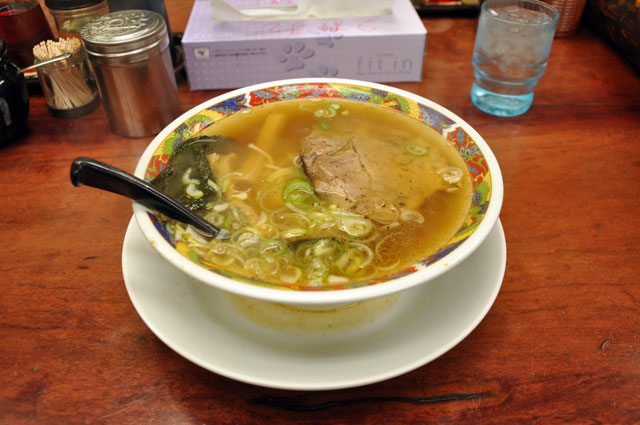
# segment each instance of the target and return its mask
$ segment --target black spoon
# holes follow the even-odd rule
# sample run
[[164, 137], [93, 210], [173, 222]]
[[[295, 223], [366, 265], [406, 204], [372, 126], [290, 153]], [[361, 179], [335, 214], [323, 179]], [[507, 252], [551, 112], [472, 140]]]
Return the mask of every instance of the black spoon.
[[227, 230], [216, 227], [174, 199], [143, 180], [112, 166], [90, 158], [80, 157], [73, 161], [70, 172], [71, 181], [76, 186], [86, 185], [119, 194], [132, 199], [145, 206], [162, 213], [169, 217], [193, 226], [203, 235], [210, 238], [227, 239], [230, 235]]

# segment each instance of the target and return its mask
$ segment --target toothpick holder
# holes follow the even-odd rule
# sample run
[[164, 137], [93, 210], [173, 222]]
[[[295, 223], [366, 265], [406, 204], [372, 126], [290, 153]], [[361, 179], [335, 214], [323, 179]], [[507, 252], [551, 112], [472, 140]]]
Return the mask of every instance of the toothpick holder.
[[48, 109], [52, 116], [59, 118], [74, 118], [88, 114], [97, 108], [101, 102], [86, 53], [83, 49], [79, 49], [66, 59], [38, 67], [38, 74]]

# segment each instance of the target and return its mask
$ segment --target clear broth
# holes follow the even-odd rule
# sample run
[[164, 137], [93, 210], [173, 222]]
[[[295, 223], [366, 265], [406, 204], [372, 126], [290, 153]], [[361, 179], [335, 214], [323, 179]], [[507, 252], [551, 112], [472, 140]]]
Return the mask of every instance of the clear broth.
[[[304, 270], [294, 274], [289, 267], [286, 273], [273, 272], [273, 267], [265, 262], [281, 261], [281, 253], [271, 258], [258, 253], [262, 258], [256, 261], [245, 259], [226, 264], [210, 245], [192, 238], [185, 242], [212, 267], [221, 268], [240, 275], [294, 288], [325, 285], [345, 284], [377, 278], [405, 268], [437, 251], [457, 232], [468, 212], [471, 200], [472, 184], [466, 165], [454, 147], [441, 135], [420, 121], [388, 108], [360, 102], [330, 99], [305, 99], [267, 104], [234, 114], [211, 125], [203, 131], [204, 135], [229, 137], [234, 141], [212, 164], [215, 180], [224, 193], [224, 198], [245, 217], [257, 238], [268, 241], [280, 238], [291, 252], [296, 250], [296, 239], [328, 239], [342, 243], [344, 235], [331, 229], [310, 229], [304, 236], [283, 237], [283, 231], [275, 232], [269, 226], [274, 223], [283, 224], [290, 220], [290, 227], [298, 228], [302, 221], [293, 213], [314, 205], [327, 211], [345, 212], [316, 196], [310, 204], [294, 206], [290, 214], [286, 203], [282, 198], [283, 189], [292, 179], [306, 179], [299, 157], [302, 141], [311, 134], [365, 135], [372, 143], [379, 144], [381, 159], [391, 164], [385, 172], [395, 173], [411, 171], [412, 190], [423, 189], [425, 201], [407, 214], [399, 207], [396, 219], [381, 223], [374, 222], [372, 231], [359, 237], [345, 236], [359, 246], [364, 245], [375, 255], [370, 265], [358, 271], [350, 260], [337, 267], [331, 266], [324, 270]], [[225, 228], [224, 218], [230, 215], [229, 208], [212, 207], [207, 219]], [[453, 185], [444, 180], [447, 175], [442, 169], [458, 168], [462, 175]], [[407, 146], [420, 149], [418, 155], [407, 152]], [[329, 111], [331, 116], [317, 111]], [[392, 167], [406, 167], [404, 171]]]

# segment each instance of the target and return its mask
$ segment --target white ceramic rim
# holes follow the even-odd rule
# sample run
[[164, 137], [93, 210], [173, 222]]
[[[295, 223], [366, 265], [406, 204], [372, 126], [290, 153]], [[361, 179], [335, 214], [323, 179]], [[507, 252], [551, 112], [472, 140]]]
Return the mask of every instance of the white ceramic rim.
[[432, 280], [461, 263], [481, 244], [497, 222], [503, 201], [503, 181], [499, 165], [492, 151], [486, 142], [469, 124], [447, 109], [427, 99], [404, 90], [381, 84], [357, 80], [333, 78], [296, 78], [262, 83], [230, 91], [215, 97], [192, 108], [167, 125], [150, 143], [138, 161], [134, 174], [143, 179], [151, 158], [159, 145], [176, 128], [197, 112], [229, 98], [253, 91], [276, 86], [313, 83], [326, 84], [343, 84], [361, 86], [387, 91], [413, 100], [437, 111], [454, 120], [456, 125], [461, 126], [474, 141], [482, 153], [489, 167], [491, 178], [491, 198], [485, 216], [474, 232], [455, 249], [437, 261], [414, 273], [377, 284], [368, 286], [330, 291], [299, 291], [268, 287], [237, 281], [201, 267], [181, 254], [163, 238], [150, 219], [147, 208], [136, 202], [132, 203], [135, 219], [141, 231], [150, 244], [164, 258], [179, 269], [197, 280], [237, 295], [267, 301], [308, 306], [319, 306], [357, 302], [393, 294]]

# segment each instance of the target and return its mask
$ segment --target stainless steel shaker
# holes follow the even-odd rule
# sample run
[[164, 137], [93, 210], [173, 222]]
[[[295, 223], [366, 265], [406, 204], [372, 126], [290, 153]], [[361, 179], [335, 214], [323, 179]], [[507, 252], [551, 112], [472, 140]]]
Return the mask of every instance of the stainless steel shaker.
[[94, 69], [103, 106], [107, 115], [111, 129], [116, 134], [127, 137], [140, 137], [154, 135], [180, 114], [177, 87], [169, 50], [169, 38], [165, 21], [160, 14], [145, 10], [126, 10], [106, 14], [90, 22], [83, 27], [80, 34]]

